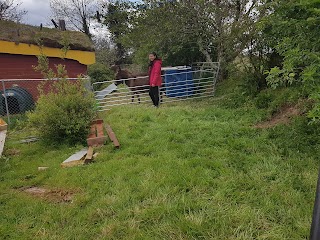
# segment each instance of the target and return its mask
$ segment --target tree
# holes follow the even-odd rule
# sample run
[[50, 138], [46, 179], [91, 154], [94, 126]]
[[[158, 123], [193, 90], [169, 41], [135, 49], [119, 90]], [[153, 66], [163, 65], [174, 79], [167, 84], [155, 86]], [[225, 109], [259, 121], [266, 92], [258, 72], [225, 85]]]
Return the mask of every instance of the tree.
[[104, 12], [103, 15], [104, 19], [104, 23], [108, 28], [111, 35], [111, 39], [115, 45], [116, 55], [116, 63], [121, 64], [126, 62], [127, 54], [127, 50], [122, 42], [122, 38], [127, 34], [129, 27], [129, 13], [132, 8], [132, 3], [125, 1], [113, 1], [103, 5]]
[[294, 85], [302, 85], [309, 96], [315, 103], [313, 110], [308, 114], [314, 121], [320, 121], [320, 58], [320, 40], [319, 36], [320, 26], [320, 2], [317, 0], [307, 0], [301, 1], [297, 0], [283, 1], [278, 0], [271, 3], [270, 8], [274, 10], [271, 15], [264, 20], [264, 27], [265, 35], [269, 40], [270, 46], [276, 50], [283, 58], [283, 62], [266, 73], [268, 73], [267, 81], [272, 88]]
[[116, 50], [113, 45], [110, 41], [109, 37], [104, 34], [105, 35], [101, 34], [103, 35], [98, 35], [93, 37], [93, 42], [95, 47], [96, 53], [96, 59], [98, 63], [101, 63], [107, 66], [109, 66], [113, 64], [117, 61], [117, 55]]
[[18, 0], [0, 0], [0, 20], [5, 20], [20, 21], [27, 12], [26, 10], [20, 9], [22, 3]]
[[[164, 56], [170, 56], [178, 54], [184, 62], [186, 57], [179, 54], [182, 54], [195, 53], [195, 60], [204, 58], [207, 62], [218, 61], [221, 63], [222, 71], [225, 74], [227, 65], [235, 59], [246, 48], [251, 36], [256, 30], [253, 25], [259, 21], [266, 12], [259, 9], [264, 4], [262, 0], [189, 0], [185, 1], [163, 1], [155, 3], [154, 1], [144, 1], [144, 4], [140, 4], [136, 5], [136, 10], [131, 12], [130, 30], [125, 39], [126, 44], [134, 49], [136, 55], [145, 55], [147, 49], [159, 49]], [[180, 48], [190, 49], [185, 51]]]
[[70, 27], [76, 30], [83, 32], [91, 38], [91, 34], [90, 29], [93, 17], [94, 17], [98, 8], [98, 4], [96, 0], [50, 0], [50, 6], [52, 10], [54, 17], [61, 19], [64, 19], [69, 26]]

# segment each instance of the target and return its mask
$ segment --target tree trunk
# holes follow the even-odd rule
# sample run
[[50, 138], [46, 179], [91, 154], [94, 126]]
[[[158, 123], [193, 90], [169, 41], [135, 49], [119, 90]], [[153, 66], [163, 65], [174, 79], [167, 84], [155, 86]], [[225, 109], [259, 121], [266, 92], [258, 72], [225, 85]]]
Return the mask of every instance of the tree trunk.
[[82, 17], [83, 31], [91, 40], [92, 35], [91, 37], [89, 26], [86, 18], [87, 17]]
[[211, 57], [208, 51], [204, 48], [202, 43], [200, 39], [198, 42], [199, 49], [201, 53], [205, 56], [206, 60], [206, 62], [212, 63], [213, 62]]
[[222, 81], [226, 78], [227, 74], [226, 69], [227, 62], [226, 64], [226, 59], [224, 55], [224, 49], [223, 44], [219, 43], [218, 50], [218, 54], [217, 52], [219, 64], [220, 66], [218, 78], [218, 81]]

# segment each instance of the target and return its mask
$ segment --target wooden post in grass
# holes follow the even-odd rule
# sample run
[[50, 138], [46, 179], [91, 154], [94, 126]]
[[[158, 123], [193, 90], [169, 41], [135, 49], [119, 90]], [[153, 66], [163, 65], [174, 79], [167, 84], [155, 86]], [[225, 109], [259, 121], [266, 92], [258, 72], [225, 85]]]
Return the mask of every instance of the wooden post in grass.
[[316, 190], [316, 195], [314, 205], [312, 222], [310, 232], [310, 240], [319, 240], [320, 238], [320, 167], [319, 169], [318, 178]]

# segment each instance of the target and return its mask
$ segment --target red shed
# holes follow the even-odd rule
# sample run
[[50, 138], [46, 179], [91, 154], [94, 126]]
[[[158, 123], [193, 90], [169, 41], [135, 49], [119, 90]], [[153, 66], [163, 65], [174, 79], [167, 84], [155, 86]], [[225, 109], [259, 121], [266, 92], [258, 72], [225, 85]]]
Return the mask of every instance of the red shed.
[[[37, 56], [44, 55], [48, 57], [50, 69], [56, 70], [55, 65], [61, 64], [65, 65], [69, 77], [72, 78], [87, 74], [87, 66], [91, 64], [95, 63], [95, 55], [93, 45], [90, 39], [83, 33], [72, 31], [62, 31], [57, 29], [43, 28], [20, 24], [9, 21], [0, 21], [0, 81], [4, 79], [5, 87], [7, 89], [13, 86], [18, 86], [25, 89], [32, 95], [35, 101], [38, 96], [37, 87], [40, 81], [34, 79], [43, 79], [42, 74], [34, 70], [34, 66], [38, 65], [38, 60]], [[0, 84], [0, 89], [3, 90], [2, 82]], [[68, 49], [62, 49], [68, 46]]]

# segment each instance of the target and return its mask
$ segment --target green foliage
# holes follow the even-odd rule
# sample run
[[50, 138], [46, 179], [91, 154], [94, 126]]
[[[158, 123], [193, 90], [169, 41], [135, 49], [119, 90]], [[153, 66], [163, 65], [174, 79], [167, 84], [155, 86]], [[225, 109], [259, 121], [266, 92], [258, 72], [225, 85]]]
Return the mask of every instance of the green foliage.
[[246, 45], [253, 30], [253, 24], [263, 11], [255, 13], [256, 17], [252, 17], [251, 13], [257, 10], [263, 1], [255, 1], [250, 8], [244, 7], [252, 1], [247, 0], [239, 2], [221, 1], [216, 2], [212, 1], [164, 1], [158, 2], [147, 0], [135, 6], [135, 7], [130, 13], [130, 30], [123, 36], [122, 41], [124, 44], [133, 50], [135, 56], [134, 60], [141, 64], [145, 59], [149, 51], [156, 51], [164, 58], [164, 65], [181, 65], [188, 64], [199, 61], [220, 61], [222, 70], [226, 67], [226, 63], [233, 61], [235, 57], [247, 47]]
[[[107, 66], [111, 66], [111, 65], [115, 64], [115, 63], [117, 59], [116, 55], [116, 51], [112, 45], [111, 41], [108, 39], [106, 35], [103, 35], [99, 36], [95, 36], [95, 38], [93, 39], [96, 51], [95, 50], [96, 58], [96, 62], [99, 63], [103, 64]], [[90, 68], [91, 64], [89, 67]]]
[[[95, 63], [95, 64], [88, 66], [88, 75], [89, 75], [91, 79], [91, 83], [102, 82], [109, 81], [114, 79], [114, 73], [109, 67], [104, 64], [100, 63]], [[94, 86], [95, 90], [99, 90], [101, 88], [102, 84], [94, 84]]]
[[[64, 65], [57, 65], [55, 70], [49, 67], [49, 63], [48, 58], [44, 55], [40, 55], [38, 58], [38, 65], [32, 67], [37, 71], [39, 71], [43, 74], [44, 78], [50, 80], [49, 86], [45, 80], [38, 87], [40, 95], [37, 101], [35, 110], [26, 114], [28, 118], [31, 126], [35, 128], [37, 132], [43, 139], [49, 143], [60, 143], [65, 142], [71, 144], [79, 142], [84, 142], [86, 138], [89, 129], [90, 123], [93, 119], [95, 115], [94, 107], [95, 101], [92, 93], [88, 92], [85, 87], [85, 83], [81, 80], [73, 81], [67, 80], [68, 75]], [[66, 54], [68, 49], [67, 44], [64, 48]]]
[[235, 84], [236, 84], [243, 89], [241, 90], [245, 95], [253, 97], [257, 95], [258, 93], [262, 88], [260, 81], [260, 79], [257, 75], [251, 63], [249, 58], [242, 57], [242, 58], [238, 57], [234, 62], [229, 64], [228, 68], [229, 76], [230, 79], [234, 79], [236, 80]]
[[[319, 36], [320, 24], [320, 3], [316, 0], [308, 0], [304, 1], [294, 0], [289, 1], [276, 1], [270, 4], [275, 11], [265, 20], [265, 32], [269, 39], [271, 47], [275, 48], [279, 54], [285, 57], [281, 66], [277, 66], [266, 72], [268, 75], [267, 80], [269, 85], [273, 88], [295, 84], [303, 85], [311, 98], [317, 102], [319, 100], [314, 93], [318, 91], [320, 84], [320, 40]], [[320, 110], [318, 110], [319, 104], [315, 103], [315, 108], [310, 114], [313, 120], [319, 119]]]
[[262, 109], [267, 108], [269, 107], [272, 101], [272, 96], [270, 92], [261, 92], [256, 98], [255, 100], [255, 104], [258, 109]]
[[271, 113], [275, 113], [276, 112], [280, 109], [285, 106], [298, 104], [299, 100], [304, 100], [305, 98], [304, 93], [301, 87], [293, 87], [289, 88], [280, 88], [275, 91], [270, 90], [270, 89], [265, 92], [269, 92], [272, 97], [271, 98], [272, 100], [270, 104], [270, 109]]
[[[38, 56], [38, 65], [33, 67], [34, 70], [41, 73], [42, 74], [44, 78], [50, 79], [54, 78], [56, 74], [55, 74], [54, 70], [49, 67], [49, 60], [45, 55], [42, 55]], [[61, 65], [59, 65], [59, 68], [61, 68]]]
[[80, 81], [71, 82], [67, 80], [63, 79], [53, 83], [50, 92], [41, 94], [37, 102], [35, 110], [27, 114], [27, 115], [32, 126], [37, 129], [40, 136], [45, 140], [52, 143], [58, 143], [65, 142], [69, 143], [84, 142], [87, 135], [90, 123], [95, 116], [94, 107], [94, 98], [84, 87]]
[[301, 112], [305, 112], [311, 109], [307, 102], [305, 94], [301, 87], [295, 86], [297, 87], [284, 88], [270, 89], [266, 89], [258, 93], [253, 100], [255, 105], [259, 109], [263, 109], [266, 111], [267, 117], [271, 117], [275, 114], [281, 112], [282, 109], [291, 106], [296, 106], [297, 108], [301, 108]]
[[108, 28], [111, 34], [112, 39], [116, 49], [116, 63], [121, 64], [125, 63], [128, 56], [128, 49], [124, 45], [122, 41], [123, 36], [126, 35], [129, 29], [129, 14], [131, 9], [132, 3], [125, 1], [118, 0], [116, 1], [112, 1], [102, 6], [105, 10], [104, 23]]
[[239, 79], [235, 78], [230, 78], [220, 83], [216, 86], [215, 97], [216, 95], [219, 100], [220, 98], [219, 104], [224, 107], [230, 109], [236, 109], [242, 107], [244, 107], [251, 104], [251, 102], [250, 98], [246, 93], [243, 88], [242, 83]]

